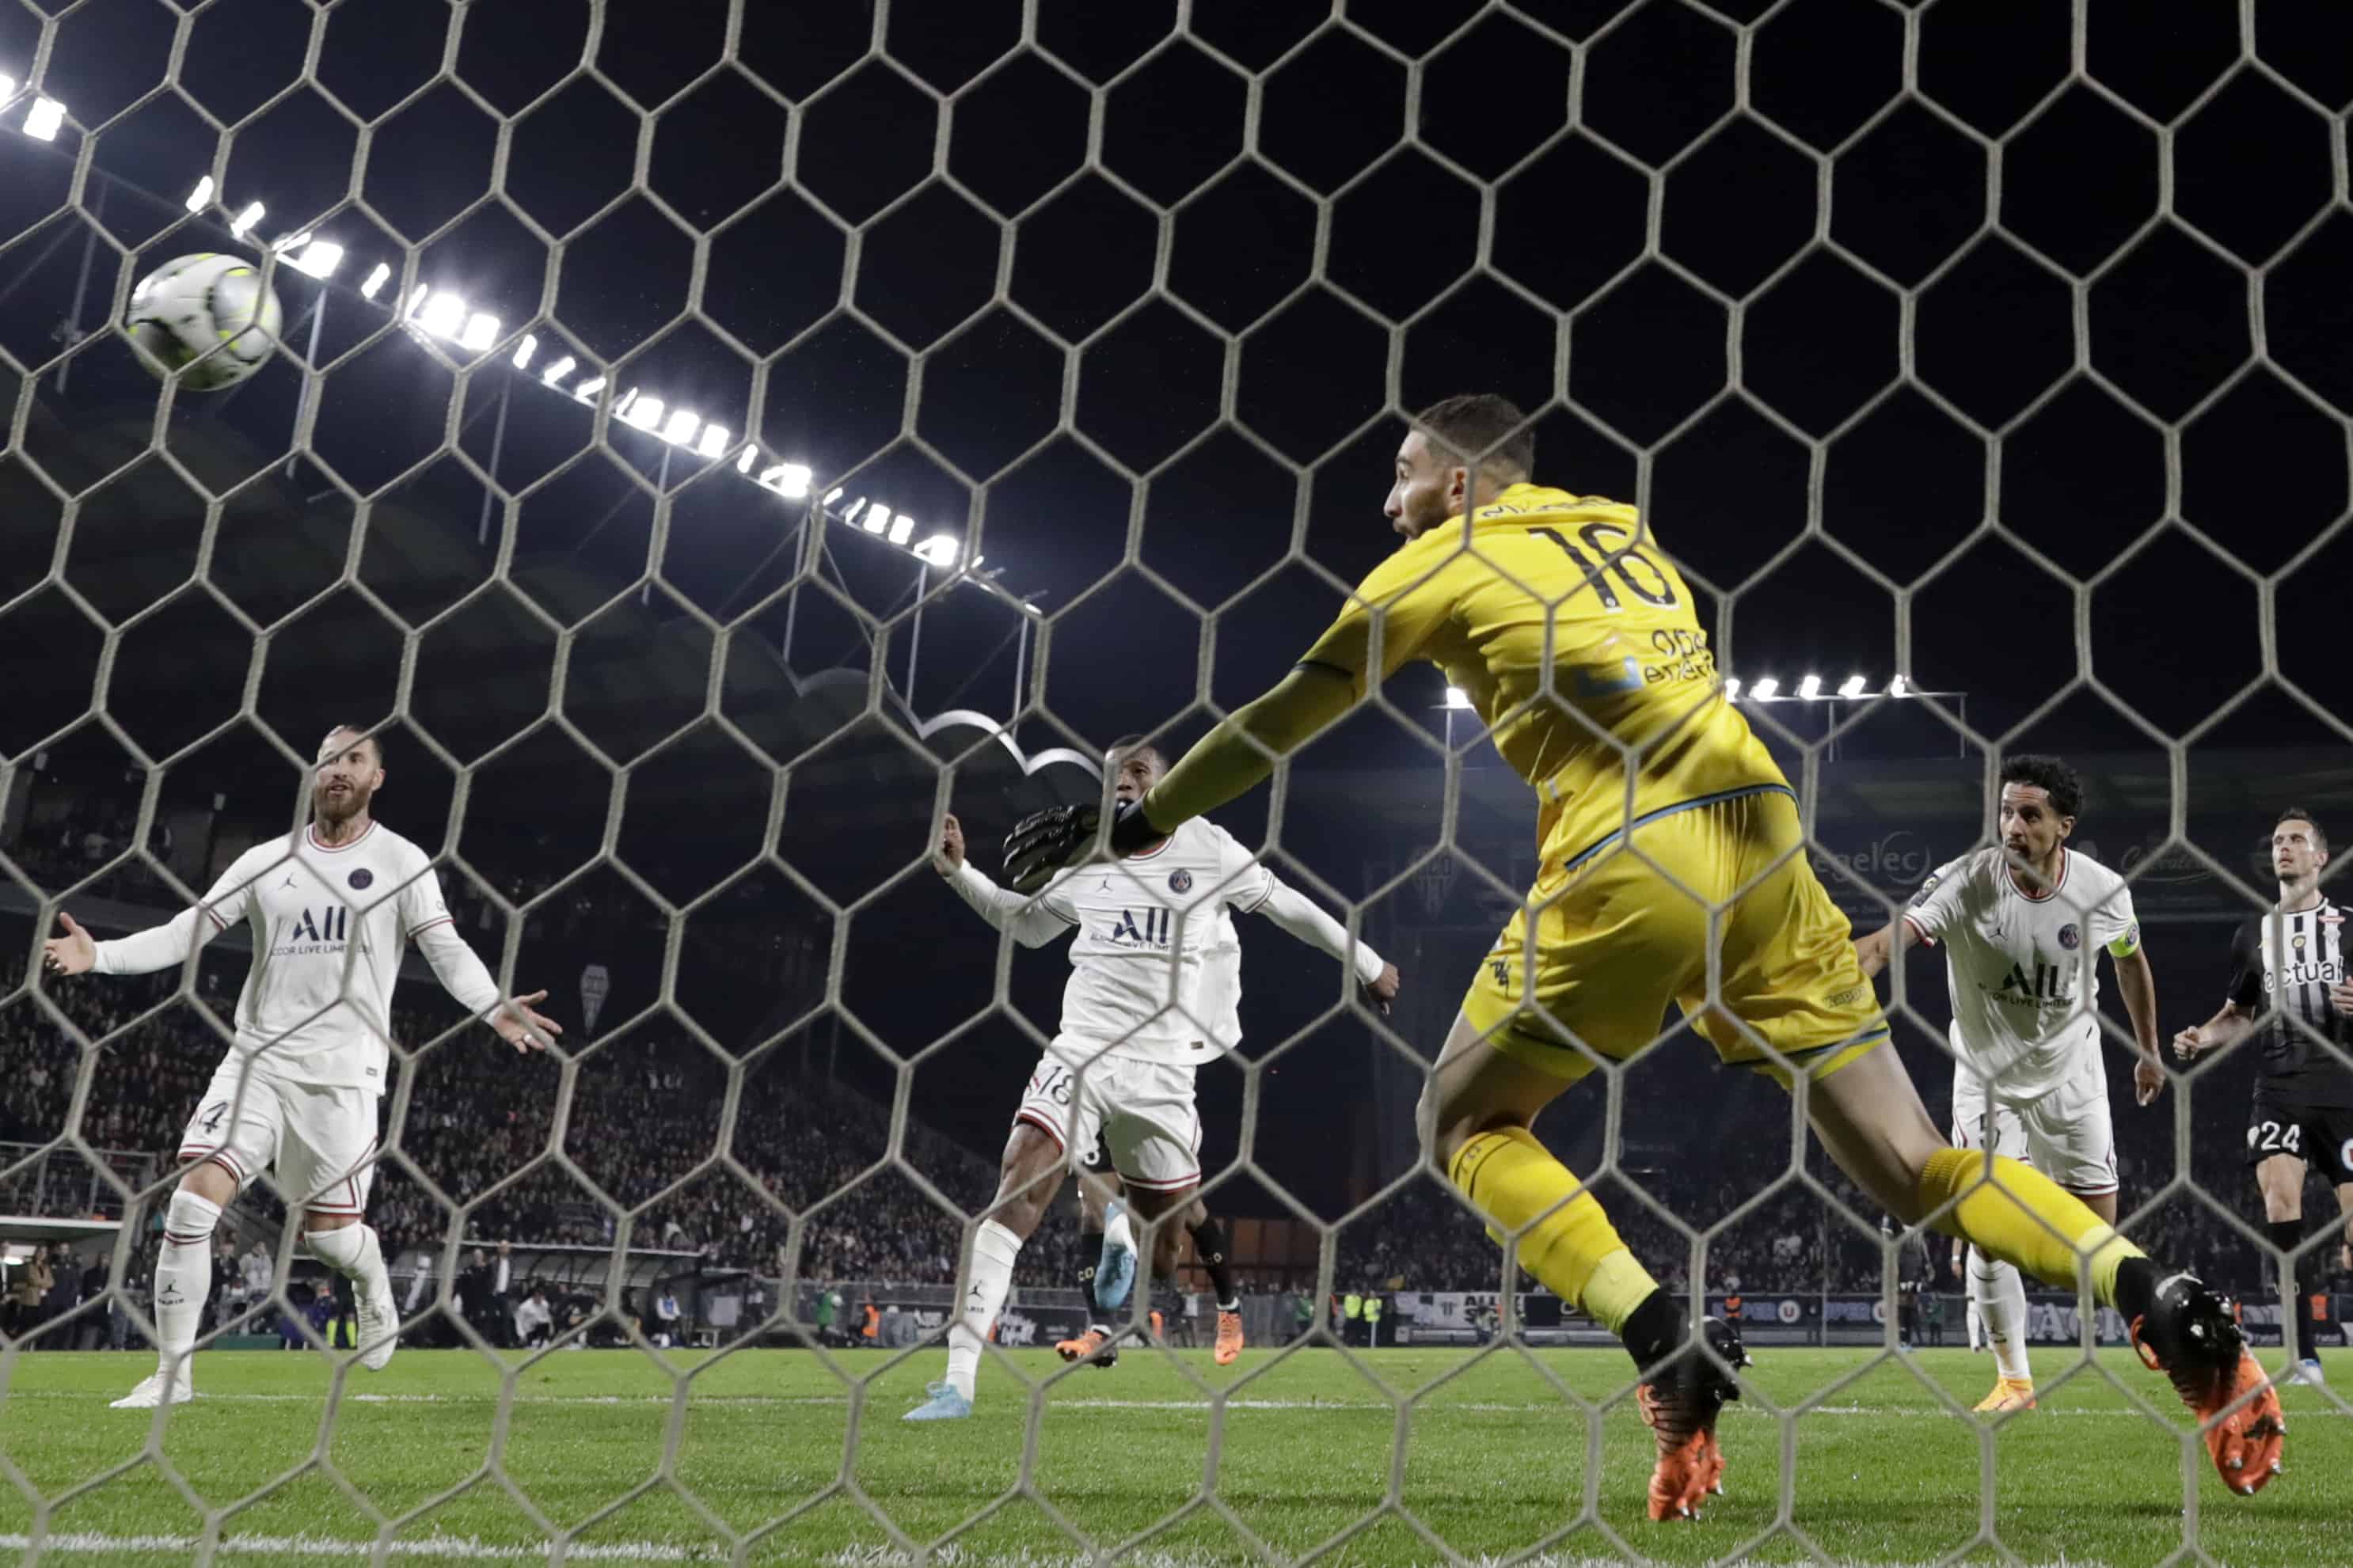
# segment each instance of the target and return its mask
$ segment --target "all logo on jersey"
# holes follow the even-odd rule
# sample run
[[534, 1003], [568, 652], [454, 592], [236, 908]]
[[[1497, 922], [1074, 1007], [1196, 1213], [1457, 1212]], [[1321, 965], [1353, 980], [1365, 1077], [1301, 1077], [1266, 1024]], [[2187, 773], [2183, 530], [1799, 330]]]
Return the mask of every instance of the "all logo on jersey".
[[356, 889], [364, 889], [373, 883], [373, 872], [364, 868], [353, 869], [348, 878], [349, 885]]
[[1939, 885], [1942, 878], [1938, 875], [1931, 875], [1923, 884], [1912, 901], [1913, 907], [1916, 908], [1925, 905]]
[[300, 910], [285, 930], [288, 942], [338, 942], [347, 940], [350, 910], [346, 905], [333, 904], [315, 912], [307, 908]]
[[2077, 925], [2070, 923], [2063, 926], [2057, 933], [2057, 941], [2063, 948], [2072, 951], [2079, 948], [2081, 941], [2081, 933]]
[[2061, 984], [2068, 967], [2045, 963], [2037, 960], [2031, 974], [2023, 966], [2014, 963], [2000, 985], [2001, 999], [2009, 1001], [2036, 1001], [2066, 1000], [2069, 994]]
[[1180, 868], [1170, 872], [1166, 882], [1172, 891], [1180, 895], [1188, 891], [1193, 883], [1192, 875], [1188, 869]]
[[1107, 934], [1107, 939], [1115, 942], [1130, 942], [1142, 945], [1166, 946], [1169, 940], [1172, 912], [1165, 908], [1155, 908], [1143, 910], [1140, 922], [1136, 911], [1124, 910]]

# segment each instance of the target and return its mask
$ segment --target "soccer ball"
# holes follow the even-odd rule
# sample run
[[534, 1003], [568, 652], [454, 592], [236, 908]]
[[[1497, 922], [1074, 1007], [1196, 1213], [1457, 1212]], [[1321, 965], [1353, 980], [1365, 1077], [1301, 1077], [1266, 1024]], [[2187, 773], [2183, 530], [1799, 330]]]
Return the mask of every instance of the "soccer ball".
[[268, 360], [282, 325], [282, 308], [273, 291], [264, 287], [259, 269], [240, 256], [204, 252], [171, 260], [141, 280], [131, 296], [126, 328], [151, 369], [164, 378], [177, 371], [182, 386], [197, 392], [219, 390], [243, 381]]

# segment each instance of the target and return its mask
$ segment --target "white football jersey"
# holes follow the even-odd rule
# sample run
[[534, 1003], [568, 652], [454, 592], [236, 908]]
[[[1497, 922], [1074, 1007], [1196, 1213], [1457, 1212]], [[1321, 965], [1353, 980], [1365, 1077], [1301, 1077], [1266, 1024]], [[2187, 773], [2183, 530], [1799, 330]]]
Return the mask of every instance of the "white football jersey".
[[1240, 994], [1241, 942], [1229, 906], [1219, 907], [1217, 919], [1218, 931], [1205, 956], [1206, 964], [1199, 996], [1201, 1021], [1209, 1027], [1216, 1047], [1229, 1052], [1238, 1047], [1241, 1036], [1239, 1005]]
[[[1277, 880], [1226, 830], [1198, 817], [1185, 824], [1158, 847], [1113, 864], [1098, 864], [1059, 874], [1039, 897], [1041, 906], [1076, 928], [1068, 949], [1072, 969], [1065, 992], [1060, 1028], [1082, 1060], [1099, 1054], [1183, 1065], [1207, 1060], [1238, 1033], [1240, 944], [1228, 909], [1250, 913], [1272, 894]], [[1210, 981], [1226, 963], [1226, 981]], [[1214, 958], [1222, 941], [1229, 957]]]
[[[235, 1014], [235, 1050], [249, 1054], [269, 1046], [269, 1057], [290, 1079], [303, 1083], [383, 1090], [386, 1087], [388, 1007], [408, 940], [451, 919], [427, 855], [381, 823], [372, 823], [352, 844], [322, 846], [310, 828], [258, 845], [236, 858], [206, 895], [198, 916], [221, 931], [243, 919], [252, 929], [253, 958]], [[99, 971], [134, 973], [148, 966], [124, 961], [133, 938], [99, 944]]]
[[1945, 947], [1953, 1016], [1951, 1038], [1961, 1063], [1987, 1080], [1994, 1094], [2011, 1100], [2035, 1100], [2059, 1087], [2085, 1058], [2099, 1054], [2096, 956], [2102, 947], [2119, 959], [2139, 950], [2139, 935], [2127, 884], [2115, 871], [2063, 847], [2056, 887], [2038, 898], [2021, 890], [2000, 849], [1989, 847], [1947, 864], [1927, 880], [1903, 916], [1924, 938]]

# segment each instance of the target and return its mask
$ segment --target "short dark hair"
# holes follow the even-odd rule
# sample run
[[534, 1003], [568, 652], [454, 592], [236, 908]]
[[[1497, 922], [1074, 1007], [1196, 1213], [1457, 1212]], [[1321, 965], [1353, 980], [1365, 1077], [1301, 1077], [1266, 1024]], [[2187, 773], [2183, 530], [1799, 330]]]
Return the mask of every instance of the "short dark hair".
[[2316, 847], [2325, 853], [2328, 851], [2328, 840], [2325, 830], [2312, 813], [2301, 807], [2291, 807], [2281, 814], [2274, 827], [2291, 821], [2299, 821], [2310, 827]]
[[1165, 770], [1167, 760], [1153, 738], [1144, 734], [1129, 734], [1118, 738], [1112, 742], [1107, 751], [1107, 755], [1137, 752], [1148, 752], [1160, 761]]
[[2000, 772], [1999, 784], [2004, 785], [2015, 783], [2042, 788], [2048, 794], [2052, 808], [2064, 818], [2080, 816], [2083, 795], [2080, 778], [2072, 767], [2057, 756], [2022, 752], [2008, 759]]
[[372, 745], [376, 752], [379, 767], [385, 762], [385, 748], [379, 735], [366, 727], [356, 723], [343, 722], [331, 728], [330, 736], [339, 733], [350, 733], [358, 736], [361, 741]]
[[1497, 393], [1458, 395], [1435, 403], [1414, 416], [1412, 423], [1436, 444], [1466, 466], [1490, 468], [1524, 480], [1534, 472], [1535, 439], [1528, 417], [1516, 405]]

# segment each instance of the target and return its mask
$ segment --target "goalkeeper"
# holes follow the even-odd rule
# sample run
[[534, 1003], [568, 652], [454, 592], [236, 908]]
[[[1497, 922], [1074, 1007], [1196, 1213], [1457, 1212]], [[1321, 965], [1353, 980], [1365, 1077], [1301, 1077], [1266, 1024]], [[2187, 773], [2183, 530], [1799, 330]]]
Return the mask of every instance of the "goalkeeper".
[[[1793, 790], [1724, 692], [1687, 587], [1632, 507], [1534, 484], [1527, 416], [1500, 395], [1452, 397], [1418, 415], [1398, 450], [1385, 510], [1407, 542], [1366, 577], [1335, 621], [1273, 689], [1233, 713], [1109, 824], [1109, 851], [1124, 857], [1245, 792], [1410, 658], [1436, 662], [1481, 711], [1498, 751], [1538, 792], [1536, 883], [1476, 973], [1426, 1089], [1419, 1118], [1428, 1158], [1517, 1245], [1520, 1266], [1620, 1335], [1641, 1370], [1637, 1401], [1659, 1447], [1648, 1502], [1652, 1519], [1693, 1517], [1724, 1468], [1713, 1428], [1744, 1355], [1730, 1326], [1710, 1320], [1698, 1354], [1685, 1311], [1629, 1251], [1598, 1202], [1530, 1131], [1537, 1113], [1603, 1059], [1629, 1060], [1651, 1042], [1672, 1001], [1726, 1060], [1804, 1088], [1814, 1134], [1852, 1177], [1907, 1225], [1927, 1221], [2056, 1286], [2087, 1282], [2204, 1423], [2206, 1445], [2227, 1486], [2252, 1494], [2278, 1471], [2283, 1429], [2277, 1399], [2243, 1342], [2229, 1302], [2188, 1274], [2164, 1272], [2074, 1197], [2021, 1163], [1947, 1145], [1909, 1082], [1841, 916], [1812, 873]], [[1094, 851], [1100, 825], [1092, 808], [1062, 807], [1030, 817], [1007, 840], [1008, 878], [1024, 891]]]

